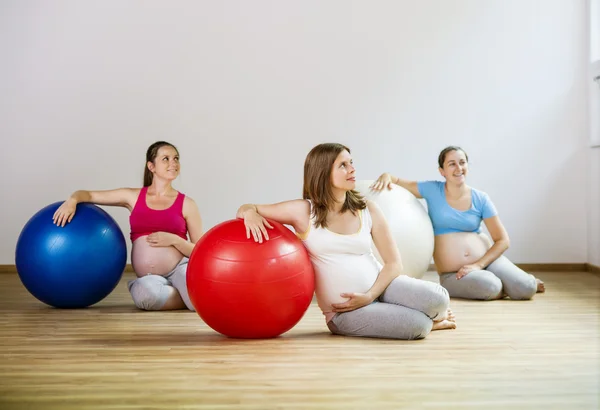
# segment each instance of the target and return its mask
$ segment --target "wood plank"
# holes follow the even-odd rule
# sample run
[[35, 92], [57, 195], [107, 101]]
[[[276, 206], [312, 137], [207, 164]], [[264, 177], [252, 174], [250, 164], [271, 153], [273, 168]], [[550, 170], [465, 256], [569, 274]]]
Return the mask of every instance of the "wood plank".
[[[198, 409], [396, 409], [400, 408], [533, 409], [590, 409], [599, 407], [600, 366], [599, 347], [600, 277], [586, 272], [550, 272], [538, 274], [548, 288], [547, 294], [539, 294], [531, 301], [504, 301], [480, 302], [453, 300], [452, 307], [457, 316], [458, 330], [434, 332], [421, 341], [398, 341], [333, 336], [328, 331], [317, 306], [313, 304], [299, 324], [284, 336], [268, 340], [239, 340], [222, 337], [206, 326], [196, 313], [184, 311], [168, 312], [143, 312], [134, 308], [125, 284], [134, 275], [126, 273], [117, 289], [103, 301], [91, 308], [76, 310], [61, 310], [47, 307], [28, 294], [16, 275], [0, 275], [0, 409], [156, 409], [175, 408]], [[425, 279], [436, 281], [436, 274], [430, 271]]]
[[527, 272], [586, 272], [587, 270], [586, 263], [520, 263], [515, 264], [522, 269]]
[[586, 265], [587, 271], [596, 274], [600, 274], [600, 266], [594, 265], [589, 263], [587, 264]]

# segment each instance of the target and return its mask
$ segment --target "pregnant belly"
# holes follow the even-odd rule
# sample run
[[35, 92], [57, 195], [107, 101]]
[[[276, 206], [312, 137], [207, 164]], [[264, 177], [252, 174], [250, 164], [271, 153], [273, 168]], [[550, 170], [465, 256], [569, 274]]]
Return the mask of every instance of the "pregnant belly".
[[184, 256], [179, 250], [172, 246], [166, 247], [151, 247], [146, 240], [146, 235], [138, 238], [133, 242], [131, 258], [134, 271], [138, 277], [144, 276], [148, 274], [165, 275], [174, 269]]
[[344, 261], [313, 260], [313, 265], [315, 269], [315, 274], [316, 284], [315, 291], [318, 303], [323, 312], [330, 312], [333, 304], [346, 302], [348, 298], [342, 297], [340, 293], [365, 293], [370, 289], [377, 279], [381, 266], [372, 255], [362, 255], [358, 257], [351, 255], [347, 255]]
[[488, 251], [492, 244], [489, 238], [484, 233], [462, 232], [446, 234], [435, 236], [434, 260], [438, 273], [456, 272], [464, 265], [476, 262]]

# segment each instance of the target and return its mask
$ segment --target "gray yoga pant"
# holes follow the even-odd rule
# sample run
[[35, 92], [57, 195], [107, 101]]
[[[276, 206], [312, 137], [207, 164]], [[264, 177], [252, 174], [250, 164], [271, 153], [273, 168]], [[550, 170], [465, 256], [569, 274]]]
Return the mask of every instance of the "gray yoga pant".
[[148, 310], [160, 310], [165, 304], [171, 292], [169, 288], [171, 287], [176, 289], [189, 310], [196, 311], [189, 298], [186, 281], [186, 273], [189, 258], [184, 257], [173, 270], [164, 276], [149, 274], [128, 282], [128, 288], [135, 304], [139, 309]]
[[445, 289], [436, 283], [413, 278], [403, 275], [394, 279], [378, 299], [371, 304], [355, 310], [336, 314], [327, 324], [331, 332], [337, 335], [410, 340], [425, 338], [430, 332], [433, 325], [433, 320], [446, 314], [449, 304], [449, 294]]
[[440, 284], [447, 289], [451, 297], [467, 299], [482, 300], [491, 300], [498, 299], [504, 294], [515, 300], [527, 300], [532, 298], [537, 291], [537, 282], [534, 276], [525, 272], [512, 263], [506, 256], [501, 256], [483, 270], [472, 271], [460, 279], [456, 279], [456, 272], [448, 273], [444, 273], [440, 275]]

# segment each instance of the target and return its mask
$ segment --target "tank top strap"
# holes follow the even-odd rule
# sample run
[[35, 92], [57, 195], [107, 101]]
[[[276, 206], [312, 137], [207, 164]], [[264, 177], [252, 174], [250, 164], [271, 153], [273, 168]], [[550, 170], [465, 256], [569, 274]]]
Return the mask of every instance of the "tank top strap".
[[372, 225], [373, 225], [371, 216], [368, 207], [365, 207], [364, 209], [360, 211], [362, 216], [362, 222], [365, 228], [367, 228], [367, 231], [370, 232], [372, 231]]
[[173, 207], [174, 210], [181, 214], [183, 214], [183, 207], [185, 196], [186, 195], [178, 191], [178, 195], [177, 196], [174, 204]]
[[313, 204], [310, 199], [306, 199], [310, 206], [309, 215], [309, 223], [306, 231], [302, 233], [300, 233], [296, 232], [296, 236], [300, 239], [302, 240], [306, 240], [309, 234], [314, 228]]
[[312, 222], [313, 216], [313, 204], [311, 200], [310, 199], [306, 199], [306, 200], [309, 204], [310, 205], [310, 209], [309, 213], [311, 222]]
[[134, 210], [138, 209], [146, 209], [147, 207], [146, 200], [146, 196], [148, 188], [149, 187], [142, 187], [139, 192], [138, 197], [134, 206]]
[[310, 229], [314, 229], [315, 228], [315, 224], [316, 216], [314, 212], [314, 206], [311, 200], [306, 200], [308, 201], [310, 205], [309, 222], [309, 227]]
[[[361, 219], [361, 226], [365, 227], [369, 233], [372, 231], [372, 225], [373, 225], [371, 216], [367, 206], [365, 208], [359, 211], [359, 216]], [[309, 230], [314, 228], [314, 223], [313, 204], [311, 200], [307, 199], [310, 205], [310, 211], [309, 228], [305, 234], [299, 237], [303, 237], [307, 236]]]

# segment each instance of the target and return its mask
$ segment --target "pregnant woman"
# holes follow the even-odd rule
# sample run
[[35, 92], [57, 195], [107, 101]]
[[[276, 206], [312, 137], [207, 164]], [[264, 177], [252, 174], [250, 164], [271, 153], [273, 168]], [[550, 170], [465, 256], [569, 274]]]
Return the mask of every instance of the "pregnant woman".
[[[438, 158], [439, 171], [446, 181], [408, 181], [386, 173], [382, 174], [371, 188], [376, 191], [391, 188], [391, 184], [396, 184], [406, 189], [418, 198], [423, 198], [427, 201], [429, 215], [433, 225], [435, 238], [433, 258], [440, 277], [440, 284], [447, 289], [451, 297], [480, 300], [490, 300], [502, 298], [506, 296], [516, 300], [530, 300], [536, 293], [545, 291], [543, 282], [520, 269], [502, 254], [509, 248], [509, 237], [489, 196], [484, 192], [466, 185], [466, 178], [468, 174], [468, 155], [460, 147], [450, 146], [442, 150]], [[480, 230], [483, 220], [491, 236], [491, 239]]]
[[193, 199], [175, 190], [171, 185], [180, 173], [179, 153], [175, 146], [165, 141], [158, 141], [149, 147], [146, 154], [146, 164], [144, 174], [144, 183], [142, 188], [122, 188], [104, 191], [76, 191], [59, 207], [54, 216], [54, 223], [59, 226], [64, 226], [75, 217], [77, 204], [85, 202], [101, 205], [119, 206], [127, 208], [131, 213], [130, 217], [132, 249], [131, 260], [137, 279], [128, 282], [128, 287], [136, 306], [144, 310], [163, 310], [184, 309], [195, 310], [188, 296], [186, 284], [186, 274], [188, 259], [196, 243], [202, 235], [202, 221], [197, 205]]
[[[333, 334], [346, 336], [400, 339], [422, 339], [432, 331], [456, 328], [454, 315], [449, 308], [449, 293], [438, 284], [401, 275], [402, 265], [401, 258], [384, 216], [376, 204], [364, 199], [354, 188], [356, 177], [354, 164], [348, 147], [337, 143], [326, 143], [315, 146], [305, 159], [303, 198], [271, 204], [244, 204], [238, 209], [237, 217], [244, 220], [247, 236], [260, 243], [268, 239], [268, 229], [273, 228], [268, 219], [292, 226], [307, 249], [315, 271], [317, 302], [323, 313], [328, 327]], [[382, 257], [383, 265], [375, 258], [372, 246], [373, 242]]]

